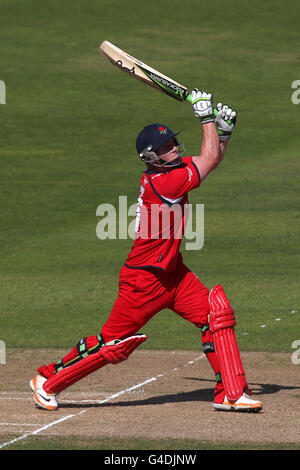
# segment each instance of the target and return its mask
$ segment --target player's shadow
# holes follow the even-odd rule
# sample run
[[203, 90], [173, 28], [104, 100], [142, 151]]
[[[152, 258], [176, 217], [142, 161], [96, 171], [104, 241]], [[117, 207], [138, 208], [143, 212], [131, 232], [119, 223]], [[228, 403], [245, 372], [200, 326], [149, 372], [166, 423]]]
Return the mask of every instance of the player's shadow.
[[[249, 386], [253, 393], [253, 396], [260, 395], [271, 395], [277, 393], [282, 390], [300, 390], [300, 386], [288, 386], [280, 384], [275, 384], [253, 383], [249, 383]], [[183, 377], [186, 378], [184, 379], [197, 381], [214, 382], [213, 380], [204, 379], [191, 377]]]
[[157, 396], [153, 396], [146, 399], [140, 399], [125, 401], [108, 401], [104, 403], [88, 403], [83, 405], [78, 403], [79, 404], [60, 403], [58, 408], [81, 408], [110, 407], [124, 407], [152, 405], [161, 405], [169, 403], [173, 403], [188, 402], [196, 401], [211, 402], [213, 399], [214, 389], [202, 389], [186, 392], [177, 393]]
[[[78, 404], [61, 403], [59, 408], [81, 408], [110, 407], [129, 407], [136, 406], [159, 405], [174, 403], [193, 402], [193, 401], [202, 402], [212, 402], [214, 395], [214, 387], [212, 388], [205, 388], [197, 389], [192, 391], [162, 395], [153, 396], [145, 399], [139, 399], [124, 401], [108, 401], [104, 403], [88, 403], [83, 405], [78, 403]], [[249, 385], [253, 392], [253, 397], [260, 395], [268, 395], [277, 393], [282, 390], [295, 390], [300, 389], [298, 386], [286, 386], [279, 384], [250, 383]], [[184, 379], [202, 382], [211, 382], [215, 384], [214, 380], [189, 377], [184, 377]]]
[[[253, 393], [253, 395], [269, 395], [277, 393], [282, 390], [300, 390], [300, 386], [288, 386], [280, 384], [273, 384], [253, 383], [249, 383], [249, 387], [250, 387]], [[197, 381], [214, 382], [213, 380], [204, 379], [191, 377], [184, 377], [184, 379]]]

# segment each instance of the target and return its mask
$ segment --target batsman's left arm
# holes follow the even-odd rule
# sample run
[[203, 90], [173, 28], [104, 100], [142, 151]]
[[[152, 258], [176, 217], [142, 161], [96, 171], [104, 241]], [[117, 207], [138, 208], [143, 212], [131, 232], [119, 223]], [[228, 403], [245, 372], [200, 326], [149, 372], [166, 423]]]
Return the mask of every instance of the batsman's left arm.
[[224, 157], [228, 147], [229, 141], [219, 141], [219, 160], [222, 161]]

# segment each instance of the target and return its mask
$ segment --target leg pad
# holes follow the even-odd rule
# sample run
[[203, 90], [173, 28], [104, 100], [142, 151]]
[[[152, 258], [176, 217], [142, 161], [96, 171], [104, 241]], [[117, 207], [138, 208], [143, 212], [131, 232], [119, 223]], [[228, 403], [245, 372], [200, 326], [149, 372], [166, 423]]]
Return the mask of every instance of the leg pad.
[[143, 342], [147, 339], [147, 336], [142, 334], [129, 337], [123, 340], [114, 340], [102, 346], [100, 349], [93, 353], [83, 357], [79, 360], [61, 369], [47, 380], [43, 386], [46, 393], [59, 393], [76, 382], [109, 363], [116, 364], [127, 359], [130, 354]]
[[211, 290], [209, 297], [210, 309], [210, 327], [213, 334], [214, 344], [220, 367], [220, 372], [226, 395], [229, 400], [235, 401], [243, 394], [244, 390], [250, 391], [245, 377], [245, 373], [241, 359], [239, 350], [236, 339], [234, 328], [236, 322], [233, 309], [229, 301], [226, 296], [222, 286], [218, 285]]

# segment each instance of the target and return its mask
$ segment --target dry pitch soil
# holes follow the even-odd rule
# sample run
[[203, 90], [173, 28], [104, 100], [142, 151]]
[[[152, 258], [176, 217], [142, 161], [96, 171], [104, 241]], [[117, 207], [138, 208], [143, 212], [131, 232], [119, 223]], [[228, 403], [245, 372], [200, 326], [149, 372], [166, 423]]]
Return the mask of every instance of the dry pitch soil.
[[243, 353], [242, 357], [246, 372], [254, 397], [262, 401], [264, 407], [262, 413], [223, 412], [212, 409], [214, 378], [207, 360], [201, 352], [175, 351], [154, 351], [138, 350], [126, 361], [120, 364], [107, 366], [61, 393], [59, 397], [59, 409], [54, 412], [39, 410], [34, 405], [28, 383], [34, 374], [37, 366], [59, 359], [67, 351], [55, 350], [8, 350], [6, 356], [6, 365], [0, 365], [1, 382], [0, 387], [0, 446], [20, 436], [31, 435], [38, 430], [39, 435], [44, 436], [98, 438], [104, 437], [117, 438], [131, 437], [149, 439], [196, 439], [200, 441], [264, 444], [277, 443], [300, 443], [300, 366], [292, 363], [290, 354], [256, 353]]

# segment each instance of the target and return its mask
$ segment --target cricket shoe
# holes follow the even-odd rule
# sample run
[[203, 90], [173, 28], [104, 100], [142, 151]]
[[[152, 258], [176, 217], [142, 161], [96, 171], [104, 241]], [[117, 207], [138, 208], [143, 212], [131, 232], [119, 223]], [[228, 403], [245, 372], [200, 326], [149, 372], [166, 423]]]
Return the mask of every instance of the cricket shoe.
[[55, 411], [58, 407], [58, 405], [55, 394], [47, 394], [43, 388], [43, 384], [48, 380], [41, 375], [37, 374], [30, 382], [30, 386], [34, 394], [34, 400], [37, 407], [50, 411]]
[[257, 412], [261, 411], [263, 407], [262, 403], [249, 397], [246, 393], [242, 393], [244, 394], [236, 401], [229, 401], [225, 395], [223, 403], [213, 403], [213, 407], [218, 410], [229, 411], [240, 411]]

